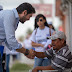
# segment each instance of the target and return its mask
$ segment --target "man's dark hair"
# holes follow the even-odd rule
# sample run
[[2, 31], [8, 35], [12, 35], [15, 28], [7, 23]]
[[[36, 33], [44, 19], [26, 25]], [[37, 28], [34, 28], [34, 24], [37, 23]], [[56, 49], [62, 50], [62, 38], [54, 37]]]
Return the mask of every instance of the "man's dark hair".
[[[44, 20], [46, 20], [46, 17], [42, 14], [38, 14], [35, 19], [35, 23], [34, 28], [35, 29], [39, 27], [37, 24], [37, 20], [38, 21], [40, 17], [43, 17]], [[49, 27], [47, 21], [43, 24], [48, 27]]]
[[27, 3], [23, 3], [21, 4], [16, 8], [18, 13], [20, 14], [25, 10], [27, 10], [27, 14], [34, 13], [35, 13], [35, 9], [34, 8], [31, 4]]

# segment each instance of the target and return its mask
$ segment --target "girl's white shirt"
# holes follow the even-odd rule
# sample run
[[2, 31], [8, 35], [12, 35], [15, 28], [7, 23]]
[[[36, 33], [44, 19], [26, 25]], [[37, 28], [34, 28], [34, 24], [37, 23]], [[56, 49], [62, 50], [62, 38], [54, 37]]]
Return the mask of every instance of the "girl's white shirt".
[[[47, 44], [51, 44], [51, 40], [46, 38], [49, 36], [50, 36], [49, 30], [49, 26], [48, 28], [46, 25], [44, 29], [40, 29], [39, 27], [33, 31], [32, 36], [31, 34], [30, 40], [36, 43], [44, 44], [44, 47], [34, 47], [35, 49], [35, 51], [40, 52], [44, 52], [45, 51], [47, 46], [49, 45]], [[51, 29], [51, 34], [55, 31]]]

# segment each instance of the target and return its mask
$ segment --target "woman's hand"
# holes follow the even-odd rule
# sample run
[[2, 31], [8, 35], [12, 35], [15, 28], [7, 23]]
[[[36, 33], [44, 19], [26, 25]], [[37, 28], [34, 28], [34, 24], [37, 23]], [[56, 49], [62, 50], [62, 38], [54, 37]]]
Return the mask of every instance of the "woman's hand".
[[40, 44], [41, 47], [44, 47], [44, 44]]

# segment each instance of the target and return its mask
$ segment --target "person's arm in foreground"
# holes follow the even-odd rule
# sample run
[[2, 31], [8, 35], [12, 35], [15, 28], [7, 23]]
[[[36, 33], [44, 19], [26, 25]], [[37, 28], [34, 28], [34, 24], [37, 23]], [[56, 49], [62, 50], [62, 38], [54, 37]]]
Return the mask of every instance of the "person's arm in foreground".
[[[25, 55], [26, 57], [30, 59], [34, 59], [35, 56], [39, 58], [43, 58], [47, 56], [43, 53], [45, 52], [37, 52], [32, 49], [29, 50], [30, 54], [29, 55]], [[20, 51], [20, 50], [19, 49], [19, 51]]]
[[26, 52], [26, 49], [22, 47], [23, 48], [17, 49], [16, 50], [17, 52], [24, 53]]
[[38, 72], [40, 70], [55, 70], [50, 66], [39, 66], [35, 68], [31, 71], [34, 72]]
[[34, 51], [34, 55], [39, 58], [42, 58], [47, 57], [44, 52], [38, 52]]
[[[36, 57], [41, 58], [47, 57], [44, 52], [37, 52], [32, 49], [29, 50], [32, 55], [30, 56], [29, 54], [29, 59], [31, 57], [32, 58], [36, 56]], [[19, 51], [20, 51], [20, 50], [19, 49]], [[28, 56], [27, 55], [27, 57], [28, 57]]]

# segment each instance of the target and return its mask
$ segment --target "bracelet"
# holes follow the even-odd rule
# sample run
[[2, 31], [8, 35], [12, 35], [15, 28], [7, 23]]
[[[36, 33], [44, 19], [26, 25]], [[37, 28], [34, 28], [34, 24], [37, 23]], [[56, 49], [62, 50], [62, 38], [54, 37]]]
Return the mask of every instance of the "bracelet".
[[27, 55], [29, 54], [29, 50], [27, 48], [24, 54]]

